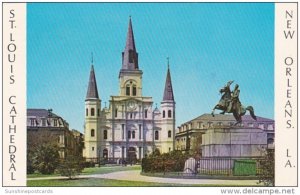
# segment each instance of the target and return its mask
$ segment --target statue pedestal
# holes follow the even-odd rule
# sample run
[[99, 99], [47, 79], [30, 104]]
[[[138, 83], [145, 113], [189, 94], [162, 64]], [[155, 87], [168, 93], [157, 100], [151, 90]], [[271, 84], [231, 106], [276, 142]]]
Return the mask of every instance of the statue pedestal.
[[228, 126], [219, 126], [221, 127], [216, 127], [208, 129], [205, 134], [202, 135], [202, 157], [209, 157], [207, 158], [216, 157], [228, 157], [232, 158], [247, 157], [258, 157], [263, 155], [262, 148], [267, 148], [267, 133], [260, 129], [256, 128]]

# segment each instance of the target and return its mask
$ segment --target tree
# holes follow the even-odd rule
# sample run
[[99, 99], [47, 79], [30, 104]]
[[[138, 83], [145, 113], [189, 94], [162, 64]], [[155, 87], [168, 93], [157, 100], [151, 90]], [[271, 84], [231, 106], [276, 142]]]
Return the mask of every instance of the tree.
[[49, 174], [54, 173], [55, 170], [59, 163], [59, 158], [58, 147], [50, 144], [45, 143], [47, 144], [42, 144], [41, 146], [37, 148], [33, 156], [33, 165], [37, 171], [38, 170], [40, 173], [45, 174]]
[[201, 148], [202, 138], [202, 134], [198, 135], [195, 135], [191, 140], [191, 146], [190, 151], [192, 155], [196, 154], [200, 154]]
[[49, 174], [53, 173], [57, 166], [59, 162], [59, 149], [57, 140], [57, 136], [47, 131], [36, 131], [32, 132], [30, 130], [27, 134], [27, 173], [33, 173], [34, 171], [38, 171], [43, 174]]
[[70, 179], [74, 178], [75, 176], [80, 174], [84, 168], [84, 162], [82, 157], [78, 156], [75, 156], [69, 155], [64, 159], [62, 159], [58, 168], [58, 172], [63, 176], [65, 176], [69, 178]]
[[33, 157], [34, 153], [31, 151], [27, 151], [27, 174], [30, 174], [34, 173], [35, 169], [33, 165]]
[[274, 175], [275, 162], [274, 157], [274, 149], [263, 149], [264, 157], [263, 159], [259, 161], [261, 170], [261, 174], [259, 176], [259, 183], [263, 183], [266, 186], [274, 186], [275, 182]]

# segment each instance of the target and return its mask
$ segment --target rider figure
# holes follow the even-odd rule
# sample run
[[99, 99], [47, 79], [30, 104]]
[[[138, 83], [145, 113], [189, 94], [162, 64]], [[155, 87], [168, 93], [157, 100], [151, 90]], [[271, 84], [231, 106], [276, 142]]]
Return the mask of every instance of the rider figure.
[[[224, 95], [227, 95], [225, 94], [224, 94], [221, 98], [221, 100], [223, 100], [224, 106], [228, 111], [229, 104], [230, 106], [231, 98]], [[223, 91], [227, 91], [231, 92], [230, 87], [230, 85], [234, 82], [232, 81], [228, 81], [224, 88], [225, 90]], [[224, 111], [219, 114], [224, 114], [226, 111], [226, 109], [224, 109]], [[221, 90], [220, 91], [221, 93]]]
[[239, 91], [239, 86], [240, 85], [236, 84], [234, 89], [231, 95], [231, 100], [229, 105], [227, 109], [227, 112], [230, 112], [232, 110], [239, 110], [240, 108], [241, 103], [240, 102], [239, 97], [240, 89]]

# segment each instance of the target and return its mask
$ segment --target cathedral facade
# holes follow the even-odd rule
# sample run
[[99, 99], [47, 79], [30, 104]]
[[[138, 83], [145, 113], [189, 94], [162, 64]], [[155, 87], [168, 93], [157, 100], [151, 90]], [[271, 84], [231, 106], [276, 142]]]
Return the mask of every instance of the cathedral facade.
[[138, 54], [135, 45], [134, 36], [131, 19], [130, 18], [128, 29], [125, 48], [122, 54], [122, 64], [119, 73], [119, 94], [110, 96], [109, 106], [101, 109], [101, 97], [99, 97], [94, 67], [92, 63], [90, 74], [87, 93], [85, 101], [84, 147], [83, 156], [87, 159], [103, 158], [106, 159], [141, 159], [155, 150], [159, 150], [162, 154], [174, 150], [175, 146], [175, 103], [169, 66], [168, 66], [164, 91], [162, 88], [163, 96], [160, 108], [154, 107], [152, 97], [143, 96], [142, 81], [143, 72], [139, 68]]

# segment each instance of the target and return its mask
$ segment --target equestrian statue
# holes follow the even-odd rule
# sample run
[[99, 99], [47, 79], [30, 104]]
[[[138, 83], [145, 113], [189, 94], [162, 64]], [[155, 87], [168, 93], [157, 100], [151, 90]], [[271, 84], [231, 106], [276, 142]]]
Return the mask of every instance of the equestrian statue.
[[236, 125], [242, 122], [242, 116], [245, 115], [247, 110], [250, 112], [251, 117], [255, 120], [256, 120], [256, 116], [255, 116], [253, 107], [252, 106], [248, 106], [246, 107], [242, 105], [239, 99], [239, 92], [240, 94], [239, 86], [240, 85], [236, 84], [234, 89], [232, 92], [230, 88], [231, 84], [235, 81], [229, 81], [223, 88], [219, 90], [222, 96], [219, 102], [213, 109], [211, 113], [213, 117], [215, 109], [221, 110], [223, 111], [219, 114], [232, 113], [237, 122], [233, 125]]

